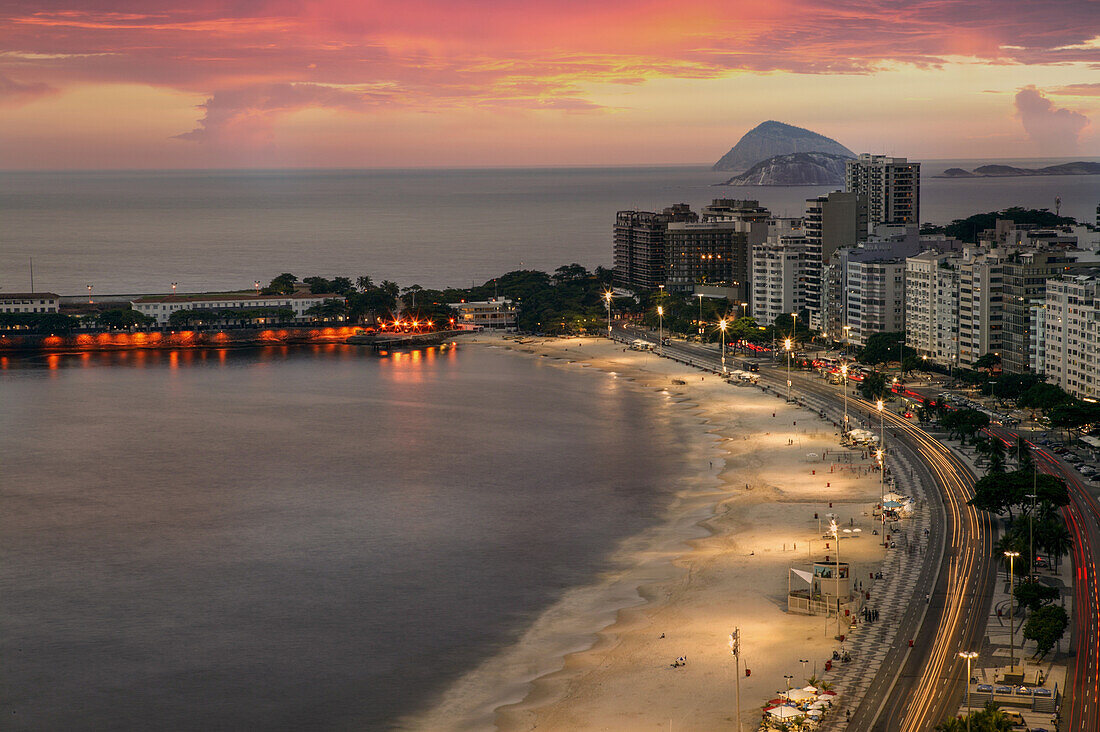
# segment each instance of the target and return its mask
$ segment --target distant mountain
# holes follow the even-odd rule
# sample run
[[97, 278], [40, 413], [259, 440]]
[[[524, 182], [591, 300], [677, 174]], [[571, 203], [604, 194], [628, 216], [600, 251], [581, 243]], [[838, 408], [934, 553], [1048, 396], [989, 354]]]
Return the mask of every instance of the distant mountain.
[[1100, 163], [1081, 161], [1033, 169], [1004, 165], [987, 165], [978, 167], [971, 171], [960, 168], [951, 168], [934, 177], [943, 178], [1009, 177], [1037, 176], [1080, 175], [1100, 175]]
[[854, 153], [836, 141], [809, 130], [775, 121], [766, 121], [745, 134], [732, 149], [728, 152], [713, 166], [713, 170], [737, 172], [745, 171], [758, 163], [779, 155], [810, 152], [821, 152], [853, 159]]
[[841, 155], [819, 152], [801, 152], [775, 156], [758, 163], [744, 173], [729, 179], [722, 185], [753, 186], [801, 186], [805, 185], [830, 186], [844, 185], [845, 175], [845, 164], [849, 157]]

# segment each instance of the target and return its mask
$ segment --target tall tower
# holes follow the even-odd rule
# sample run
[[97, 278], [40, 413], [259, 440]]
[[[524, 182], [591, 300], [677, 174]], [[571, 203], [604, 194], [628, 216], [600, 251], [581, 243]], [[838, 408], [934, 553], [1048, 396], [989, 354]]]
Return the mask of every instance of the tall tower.
[[920, 163], [909, 163], [906, 158], [898, 158], [862, 153], [857, 159], [847, 161], [845, 188], [847, 192], [864, 194], [867, 198], [868, 224], [870, 231], [878, 224], [900, 224], [911, 226], [919, 226], [920, 182]]

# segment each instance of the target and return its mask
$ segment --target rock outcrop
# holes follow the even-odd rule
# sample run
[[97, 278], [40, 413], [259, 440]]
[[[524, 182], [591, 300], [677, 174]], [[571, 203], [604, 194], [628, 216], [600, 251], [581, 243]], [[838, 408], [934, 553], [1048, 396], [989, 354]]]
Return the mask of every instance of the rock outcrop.
[[854, 159], [855, 154], [836, 141], [809, 130], [775, 121], [766, 121], [745, 134], [732, 149], [728, 152], [713, 166], [714, 170], [735, 172], [746, 171], [756, 164], [776, 156], [795, 153], [820, 152]]
[[753, 186], [840, 186], [844, 184], [846, 156], [819, 152], [801, 152], [775, 156], [756, 164], [747, 171], [726, 181], [723, 185]]

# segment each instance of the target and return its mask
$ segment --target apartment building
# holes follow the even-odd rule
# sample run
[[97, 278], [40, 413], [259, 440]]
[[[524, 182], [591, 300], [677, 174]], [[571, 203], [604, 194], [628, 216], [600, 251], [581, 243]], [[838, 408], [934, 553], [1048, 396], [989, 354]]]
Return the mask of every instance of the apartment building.
[[653, 290], [664, 284], [667, 272], [666, 259], [666, 229], [670, 222], [698, 222], [698, 217], [687, 204], [679, 203], [658, 212], [627, 210], [617, 212], [614, 228], [613, 251], [613, 268], [615, 285], [640, 290]]
[[806, 306], [806, 286], [811, 264], [807, 254], [807, 240], [804, 234], [801, 219], [772, 219], [767, 241], [752, 246], [752, 314], [760, 325], [769, 325], [781, 314], [802, 313]]
[[1043, 312], [1043, 365], [1041, 369], [1049, 382], [1080, 398], [1097, 398], [1100, 394], [1100, 269], [1092, 269], [1050, 280], [1045, 293]]
[[1000, 355], [1002, 348], [1002, 324], [1003, 252], [996, 249], [987, 251], [976, 247], [970, 247], [964, 250], [959, 262], [959, 365], [970, 368], [979, 358], [988, 353]]
[[[1035, 249], [1011, 250], [1001, 262], [1002, 304], [1001, 364], [1004, 371], [1012, 373], [1023, 373], [1033, 369], [1033, 355], [1038, 347], [1032, 329], [1036, 318], [1033, 311], [1044, 306], [1046, 288], [1049, 280], [1064, 273], [1077, 259], [1076, 254], [1062, 249], [1046, 250]], [[1077, 243], [1074, 239], [1066, 245]]]
[[950, 366], [957, 362], [958, 347], [959, 274], [958, 261], [961, 255], [953, 251], [945, 252], [929, 250], [906, 259], [905, 290], [906, 305], [905, 318], [906, 344], [916, 352], [941, 365]]
[[846, 163], [845, 192], [865, 195], [867, 199], [868, 226], [872, 229], [879, 224], [900, 224], [914, 226], [919, 225], [920, 199], [920, 163], [909, 163], [906, 158], [898, 158], [864, 153]]
[[807, 200], [803, 224], [806, 241], [806, 281], [805, 304], [811, 326], [829, 333], [824, 303], [827, 293], [825, 269], [838, 249], [856, 245], [867, 238], [867, 197], [862, 194], [837, 191]]

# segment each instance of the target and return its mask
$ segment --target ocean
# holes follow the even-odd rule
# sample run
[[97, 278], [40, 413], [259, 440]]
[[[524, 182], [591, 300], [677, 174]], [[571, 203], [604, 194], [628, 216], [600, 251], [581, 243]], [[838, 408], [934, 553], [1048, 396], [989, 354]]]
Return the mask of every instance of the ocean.
[[515, 640], [561, 593], [613, 568], [610, 555], [618, 543], [654, 524], [686, 471], [689, 451], [667, 400], [655, 399], [605, 373], [574, 373], [533, 358], [480, 346], [414, 351], [379, 357], [349, 345], [228, 351], [99, 353], [0, 360], [0, 455], [4, 456], [0, 504], [0, 712], [5, 730], [143, 729], [170, 730], [373, 730], [390, 728], [401, 716], [422, 710], [448, 683]]
[[[175, 281], [180, 292], [249, 288], [285, 271], [304, 276], [363, 275], [427, 287], [466, 286], [521, 267], [548, 270], [574, 261], [590, 267], [611, 265], [611, 231], [616, 210], [634, 208], [649, 210], [684, 201], [696, 208], [717, 197], [758, 199], [778, 214], [801, 215], [805, 199], [829, 191], [829, 187], [718, 187], [728, 176], [702, 167], [460, 170], [45, 172], [0, 172], [0, 291], [26, 291], [30, 286], [30, 262], [33, 257], [36, 289], [82, 295], [90, 283], [94, 294], [167, 292]], [[922, 165], [922, 221], [937, 223], [1014, 205], [1053, 208], [1059, 195], [1064, 213], [1092, 222], [1100, 195], [1100, 176], [950, 180], [931, 177], [950, 167], [972, 168], [989, 161], [1036, 167], [1063, 160], [929, 161]]]

